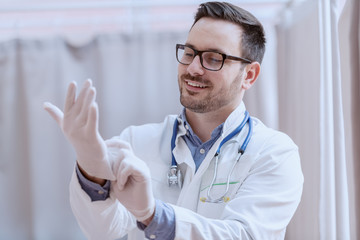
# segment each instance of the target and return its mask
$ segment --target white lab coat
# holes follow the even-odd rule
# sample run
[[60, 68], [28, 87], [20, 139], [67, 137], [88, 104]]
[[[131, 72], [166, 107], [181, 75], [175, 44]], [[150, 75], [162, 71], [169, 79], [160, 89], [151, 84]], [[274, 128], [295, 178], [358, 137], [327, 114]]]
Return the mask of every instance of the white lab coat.
[[[222, 136], [215, 143], [195, 174], [195, 165], [190, 151], [182, 138], [186, 131], [183, 124], [179, 126], [174, 153], [176, 160], [184, 178], [182, 189], [168, 186], [167, 175], [171, 162], [171, 141], [173, 126], [176, 116], [172, 115], [165, 118], [164, 122], [157, 124], [149, 124], [141, 126], [133, 126], [124, 130], [118, 138], [128, 141], [131, 145], [136, 155], [147, 163], [151, 172], [154, 197], [170, 204], [175, 211], [176, 227], [176, 234], [175, 239], [207, 239], [255, 239], [259, 240], [270, 239], [283, 239], [285, 235], [285, 230], [299, 203], [302, 194], [303, 178], [297, 146], [293, 142], [287, 135], [266, 127], [258, 119], [253, 118], [253, 134], [245, 153], [241, 158], [232, 175], [230, 189], [226, 196], [230, 199], [225, 203], [208, 203], [200, 200], [206, 198], [207, 189], [213, 177], [214, 169], [213, 156], [221, 141], [240, 124], [244, 117], [245, 106], [243, 102], [228, 118], [224, 124]], [[70, 185], [70, 201], [75, 217], [88, 239], [115, 239], [128, 234], [128, 239], [144, 239], [144, 233], [137, 228], [135, 219], [114, 197], [111, 191], [108, 200], [92, 202], [86, 193], [82, 190], [74, 172]], [[248, 131], [247, 125], [240, 133], [222, 146], [218, 169], [218, 178], [216, 183], [224, 183], [235, 160], [239, 146], [243, 143]], [[213, 198], [222, 196], [225, 191], [226, 185], [215, 185], [212, 191]]]

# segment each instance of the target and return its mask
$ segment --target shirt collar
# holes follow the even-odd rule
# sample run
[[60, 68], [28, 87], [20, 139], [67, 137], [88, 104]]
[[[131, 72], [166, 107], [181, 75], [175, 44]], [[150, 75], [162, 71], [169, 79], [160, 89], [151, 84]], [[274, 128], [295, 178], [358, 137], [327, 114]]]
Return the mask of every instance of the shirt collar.
[[[188, 134], [189, 134], [188, 137], [198, 144], [202, 144], [202, 142], [196, 134], [195, 134], [190, 125], [187, 121], [186, 117], [185, 108], [183, 108], [181, 115], [180, 113], [180, 118], [182, 121], [186, 130], [187, 130]], [[222, 123], [214, 129], [211, 135], [211, 139], [209, 140], [216, 138], [221, 135], [223, 128], [224, 123]]]
[[[242, 101], [239, 105], [228, 117], [225, 122], [221, 124], [216, 128], [214, 130], [212, 133], [211, 137], [213, 138], [220, 131], [222, 135], [226, 135], [228, 134], [236, 128], [243, 119], [245, 117], [245, 113], [246, 109], [244, 102]], [[181, 120], [185, 128], [192, 136], [196, 136], [192, 129], [190, 125], [187, 121], [185, 112], [185, 108], [184, 107], [179, 117]]]

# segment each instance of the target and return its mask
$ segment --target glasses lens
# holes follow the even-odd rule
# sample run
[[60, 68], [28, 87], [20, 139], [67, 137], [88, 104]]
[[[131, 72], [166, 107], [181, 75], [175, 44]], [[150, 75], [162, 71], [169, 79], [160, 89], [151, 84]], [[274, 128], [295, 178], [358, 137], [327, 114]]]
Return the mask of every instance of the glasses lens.
[[195, 54], [195, 53], [191, 48], [184, 46], [179, 45], [177, 49], [177, 58], [180, 63], [185, 64], [191, 64], [192, 60], [193, 61]]
[[203, 52], [202, 56], [203, 60], [203, 66], [208, 69], [213, 70], [218, 70], [222, 67], [223, 61], [223, 55], [219, 53], [211, 52]]
[[196, 55], [199, 55], [202, 66], [206, 69], [214, 71], [217, 71], [221, 69], [224, 62], [224, 56], [220, 53], [204, 51], [205, 52], [199, 51], [197, 53], [191, 48], [184, 45], [177, 45], [177, 60], [182, 64], [188, 65], [191, 64], [194, 59]]

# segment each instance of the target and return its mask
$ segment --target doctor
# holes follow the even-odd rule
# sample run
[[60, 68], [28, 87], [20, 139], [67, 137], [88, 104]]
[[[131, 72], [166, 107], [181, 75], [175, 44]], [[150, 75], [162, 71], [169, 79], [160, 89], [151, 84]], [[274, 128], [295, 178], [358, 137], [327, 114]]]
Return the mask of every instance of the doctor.
[[161, 123], [130, 127], [110, 140], [104, 141], [98, 131], [98, 109], [95, 99], [96, 91], [89, 79], [76, 98], [76, 83], [69, 85], [63, 112], [48, 102], [43, 106], [57, 122], [67, 138], [75, 148], [77, 159], [76, 169], [70, 184], [70, 200], [73, 212], [81, 228], [88, 239], [116, 239], [128, 234], [128, 239], [284, 239], [286, 227], [291, 219], [299, 203], [302, 192], [303, 179], [297, 147], [287, 135], [266, 127], [260, 120], [248, 116], [243, 99], [244, 94], [255, 82], [259, 75], [261, 63], [265, 49], [265, 40], [263, 27], [255, 17], [243, 9], [228, 3], [210, 2], [200, 5], [185, 43], [176, 45], [176, 55], [178, 62], [178, 81], [181, 104], [185, 107], [179, 116], [170, 115]]

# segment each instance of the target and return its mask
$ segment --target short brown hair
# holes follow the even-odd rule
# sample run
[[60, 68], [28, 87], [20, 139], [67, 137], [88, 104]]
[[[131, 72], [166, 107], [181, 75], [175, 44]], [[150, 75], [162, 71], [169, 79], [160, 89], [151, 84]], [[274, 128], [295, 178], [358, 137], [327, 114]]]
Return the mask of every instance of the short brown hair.
[[254, 61], [261, 63], [264, 55], [265, 49], [265, 33], [262, 25], [257, 18], [247, 11], [239, 7], [229, 3], [223, 2], [208, 2], [200, 4], [200, 5], [196, 13], [194, 22], [192, 26], [201, 18], [205, 17], [209, 17], [215, 19], [220, 19], [224, 20], [229, 21], [238, 25], [242, 28], [243, 32], [241, 37], [242, 41], [242, 57]]

